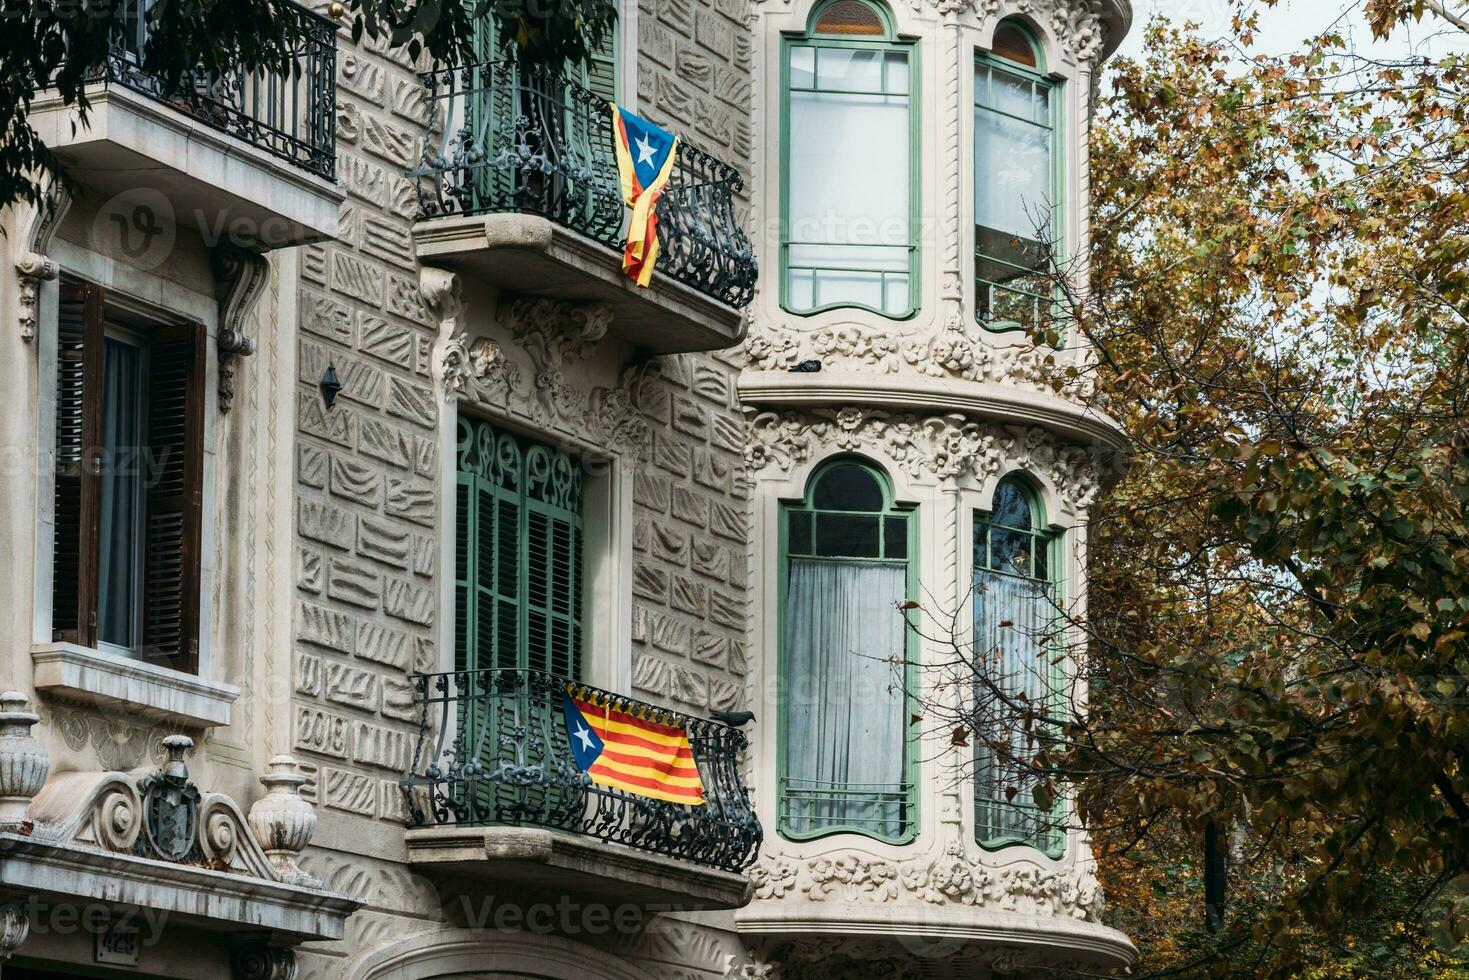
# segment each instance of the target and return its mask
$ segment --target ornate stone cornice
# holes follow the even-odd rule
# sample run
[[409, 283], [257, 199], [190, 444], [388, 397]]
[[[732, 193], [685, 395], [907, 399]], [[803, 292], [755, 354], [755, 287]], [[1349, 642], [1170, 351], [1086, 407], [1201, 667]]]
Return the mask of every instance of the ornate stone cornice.
[[1054, 871], [1026, 861], [999, 867], [952, 841], [940, 856], [899, 863], [855, 852], [802, 859], [777, 852], [766, 852], [749, 871], [757, 900], [875, 904], [916, 901], [935, 906], [981, 907], [997, 911], [1100, 922], [1104, 896], [1088, 860]]
[[755, 415], [749, 427], [745, 461], [756, 472], [772, 467], [786, 472], [822, 453], [873, 449], [894, 462], [911, 478], [981, 483], [998, 474], [1001, 465], [1026, 470], [1051, 485], [1064, 501], [1081, 511], [1093, 504], [1101, 486], [1095, 463], [1083, 448], [1061, 444], [1041, 429], [980, 423], [959, 414], [924, 416], [853, 407], [832, 410], [764, 412]]
[[807, 360], [819, 360], [826, 370], [855, 369], [884, 374], [911, 372], [931, 377], [1005, 384], [1060, 395], [1085, 403], [1094, 394], [1094, 383], [1085, 351], [1079, 357], [1027, 343], [999, 345], [976, 328], [966, 328], [959, 315], [951, 315], [938, 333], [896, 335], [889, 328], [853, 323], [827, 325], [808, 332], [771, 328], [751, 332], [745, 346], [750, 366], [763, 370], [786, 370]]

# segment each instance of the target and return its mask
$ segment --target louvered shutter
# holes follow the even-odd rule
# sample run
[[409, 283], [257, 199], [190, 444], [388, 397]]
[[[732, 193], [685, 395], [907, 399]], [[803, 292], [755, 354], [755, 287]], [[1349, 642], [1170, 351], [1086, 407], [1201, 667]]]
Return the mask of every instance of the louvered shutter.
[[100, 451], [104, 352], [104, 290], [95, 284], [65, 284], [61, 287], [58, 314], [56, 417], [56, 460], [54, 502], [52, 622], [54, 639], [94, 648], [97, 634], [98, 540], [100, 509], [100, 471], [97, 464]]
[[526, 453], [527, 486], [524, 552], [526, 583], [526, 666], [574, 679], [580, 676], [582, 581], [582, 484], [580, 468], [569, 455], [543, 446], [532, 446]]
[[615, 25], [604, 38], [602, 43], [591, 55], [588, 63], [582, 67], [582, 83], [588, 90], [606, 100], [615, 103], [618, 96], [616, 62], [617, 29]]
[[206, 334], [201, 324], [162, 328], [154, 336], [151, 358], [148, 428], [151, 463], [145, 506], [143, 653], [149, 659], [166, 659], [173, 668], [189, 672], [197, 671], [198, 657], [202, 528], [202, 478]]

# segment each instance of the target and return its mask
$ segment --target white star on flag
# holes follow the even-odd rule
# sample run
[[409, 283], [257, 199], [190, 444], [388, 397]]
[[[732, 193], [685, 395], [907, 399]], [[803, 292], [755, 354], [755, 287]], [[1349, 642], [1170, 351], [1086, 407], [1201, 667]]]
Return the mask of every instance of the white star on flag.
[[654, 146], [649, 142], [646, 136], [642, 136], [635, 141], [638, 152], [637, 162], [639, 165], [652, 162], [655, 151]]
[[593, 750], [595, 747], [588, 730], [585, 726], [578, 725], [574, 734], [586, 750]]

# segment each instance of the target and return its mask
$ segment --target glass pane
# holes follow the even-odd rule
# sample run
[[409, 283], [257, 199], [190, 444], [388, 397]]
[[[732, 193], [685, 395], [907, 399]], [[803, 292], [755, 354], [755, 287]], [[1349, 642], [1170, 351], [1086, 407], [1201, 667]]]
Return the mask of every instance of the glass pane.
[[1008, 527], [1030, 530], [1033, 526], [1030, 508], [1023, 490], [1012, 479], [1001, 483], [996, 491], [992, 510], [991, 523]]
[[140, 612], [138, 567], [141, 555], [143, 494], [144, 484], [141, 464], [145, 447], [142, 411], [145, 404], [144, 387], [143, 350], [108, 337], [105, 342], [103, 426], [100, 489], [98, 635], [102, 642], [130, 649], [137, 646], [137, 629]]
[[791, 268], [904, 273], [908, 272], [910, 251], [906, 244], [807, 244], [793, 243], [788, 250], [788, 263]]
[[784, 621], [784, 671], [780, 679], [787, 734], [783, 747], [786, 774], [782, 784], [781, 819], [787, 830], [804, 835], [839, 825], [892, 839], [908, 832], [910, 785], [907, 780], [906, 717], [900, 667], [905, 651], [905, 625], [896, 607], [906, 595], [906, 571], [901, 565], [805, 560], [791, 561]]
[[1043, 582], [1050, 582], [1049, 558], [1050, 542], [1041, 538], [1037, 538], [1034, 544], [1034, 577]]
[[1053, 203], [1052, 130], [981, 109], [975, 111], [975, 224], [1026, 240], [1049, 240]]
[[906, 559], [908, 555], [908, 543], [907, 522], [905, 518], [899, 517], [889, 517], [884, 519], [884, 544], [885, 550], [884, 557], [892, 559]]
[[886, 74], [884, 91], [891, 94], [908, 94], [909, 88], [908, 55], [903, 52], [885, 52], [884, 59]]
[[818, 514], [816, 516], [816, 554], [828, 557], [843, 557], [874, 558], [879, 557], [879, 517], [875, 515]]
[[792, 47], [790, 51], [789, 85], [793, 88], [813, 88], [815, 84], [815, 50], [810, 47]]
[[1029, 38], [1023, 30], [1011, 23], [999, 27], [995, 33], [992, 49], [996, 56], [1032, 67], [1037, 67], [1037, 60], [1034, 48]]
[[805, 511], [791, 511], [788, 516], [789, 520], [788, 538], [787, 545], [789, 554], [808, 555], [812, 553], [812, 514]]
[[976, 521], [973, 534], [973, 542], [974, 552], [973, 563], [976, 571], [990, 567], [988, 541], [990, 530], [989, 525], [980, 516], [976, 515]]
[[895, 316], [903, 315], [912, 309], [912, 304], [910, 299], [909, 280], [908, 275], [891, 275], [886, 278], [885, 304], [882, 308], [885, 313]]
[[1044, 328], [1051, 319], [1048, 312], [1051, 306], [1051, 301], [1040, 299], [1028, 293], [1017, 292], [996, 286], [988, 286], [979, 291], [979, 320], [994, 329], [1011, 329], [1012, 325], [1033, 331]]
[[828, 470], [821, 478], [812, 496], [812, 507], [823, 510], [833, 510], [877, 512], [884, 509], [884, 496], [882, 488], [875, 476], [866, 468], [856, 465], [839, 465]]
[[997, 527], [992, 530], [991, 539], [993, 569], [1007, 574], [1030, 577], [1032, 571], [1030, 551], [1033, 539], [1029, 533], [1009, 530]]
[[827, 306], [840, 303], [859, 305], [885, 312], [882, 273], [823, 272], [818, 274], [815, 294], [816, 306]]
[[1035, 83], [1029, 79], [996, 69], [990, 69], [990, 83], [988, 92], [989, 106], [1002, 112], [1028, 119], [1034, 118], [1034, 93]]
[[815, 307], [815, 273], [808, 269], [790, 268], [788, 272], [788, 305], [794, 310], [807, 310]]
[[872, 7], [859, 0], [839, 0], [825, 10], [816, 27], [817, 33], [847, 36], [882, 36], [886, 31], [883, 21]]
[[878, 93], [883, 91], [883, 77], [884, 51], [873, 49], [857, 49], [822, 47], [817, 50], [817, 85], [825, 91], [860, 92]]
[[[981, 226], [975, 226], [976, 252], [976, 277], [999, 284], [1009, 284], [1014, 279], [1029, 276], [1034, 272], [1046, 272], [1049, 266], [1050, 250], [1044, 242]], [[1049, 292], [1049, 286], [1042, 286], [1034, 291], [1042, 293]]]

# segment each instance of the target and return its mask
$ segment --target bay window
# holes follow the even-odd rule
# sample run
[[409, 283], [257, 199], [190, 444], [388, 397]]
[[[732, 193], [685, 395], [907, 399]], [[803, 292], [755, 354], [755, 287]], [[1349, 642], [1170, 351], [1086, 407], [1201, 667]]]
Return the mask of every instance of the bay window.
[[918, 155], [916, 92], [916, 51], [913, 45], [896, 39], [887, 10], [860, 0], [835, 0], [816, 9], [808, 35], [785, 43], [783, 129], [782, 303], [787, 310], [804, 315], [838, 307], [861, 307], [896, 319], [910, 315], [917, 309], [916, 175]]
[[913, 756], [906, 729], [912, 686], [908, 630], [900, 607], [913, 593], [914, 514], [894, 504], [885, 476], [855, 460], [839, 460], [814, 475], [804, 501], [782, 508], [782, 608], [780, 686], [781, 722], [780, 831], [789, 839], [807, 839], [839, 832], [857, 833], [892, 842], [909, 841], [917, 827]]

